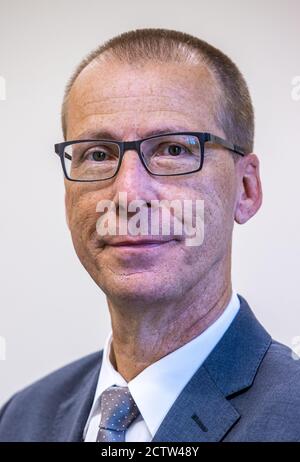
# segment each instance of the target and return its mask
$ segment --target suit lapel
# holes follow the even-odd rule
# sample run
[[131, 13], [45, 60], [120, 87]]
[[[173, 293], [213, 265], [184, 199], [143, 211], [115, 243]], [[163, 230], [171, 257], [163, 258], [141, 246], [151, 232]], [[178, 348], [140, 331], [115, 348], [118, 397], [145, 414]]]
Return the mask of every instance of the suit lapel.
[[61, 403], [54, 424], [53, 441], [62, 442], [77, 442], [82, 441], [84, 428], [88, 418], [93, 402], [102, 361], [103, 350], [97, 356], [96, 364], [84, 377], [80, 377], [79, 381], [76, 385], [76, 392], [72, 393], [73, 394]]
[[207, 442], [220, 441], [241, 416], [230, 402], [230, 396], [241, 391], [252, 384], [258, 368], [271, 342], [271, 337], [260, 324], [255, 317], [245, 299], [239, 295], [241, 307], [238, 313], [222, 338], [203, 364], [197, 371], [185, 387], [171, 408], [154, 436], [153, 441]]
[[236, 421], [239, 419], [239, 414], [233, 407], [224, 397], [212, 380], [204, 367], [201, 367], [186, 386], [172, 407], [159, 428], [152, 441], [186, 442], [219, 441]]

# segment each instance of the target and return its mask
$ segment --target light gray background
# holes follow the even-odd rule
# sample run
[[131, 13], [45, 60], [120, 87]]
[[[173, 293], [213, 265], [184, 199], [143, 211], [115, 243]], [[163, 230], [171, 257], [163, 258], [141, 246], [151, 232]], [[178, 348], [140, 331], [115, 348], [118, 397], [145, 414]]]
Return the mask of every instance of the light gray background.
[[162, 0], [141, 1], [93, 0], [0, 0], [0, 74], [6, 78], [7, 99], [0, 102], [0, 143], [1, 151], [0, 188], [1, 212], [0, 241], [0, 335], [6, 338], [6, 360], [0, 361], [0, 404], [13, 392], [54, 369], [102, 347], [110, 324], [104, 296], [77, 260], [65, 222], [63, 181], [58, 158], [53, 152], [53, 144], [62, 140], [60, 125], [60, 106], [64, 86], [73, 69], [85, 54], [108, 38], [127, 30], [144, 27], [163, 27], [181, 30], [203, 38], [224, 51], [237, 63], [248, 81], [256, 112], [256, 135], [255, 152], [260, 156], [264, 195], [264, 204], [258, 215], [247, 224], [235, 227], [233, 262], [233, 284], [237, 291], [246, 297], [257, 316], [275, 338], [290, 345], [300, 333], [299, 259], [300, 255], [299, 227], [300, 223], [299, 192], [300, 155], [299, 148], [300, 102], [291, 98], [292, 78], [300, 73], [300, 0], [235, 0]]

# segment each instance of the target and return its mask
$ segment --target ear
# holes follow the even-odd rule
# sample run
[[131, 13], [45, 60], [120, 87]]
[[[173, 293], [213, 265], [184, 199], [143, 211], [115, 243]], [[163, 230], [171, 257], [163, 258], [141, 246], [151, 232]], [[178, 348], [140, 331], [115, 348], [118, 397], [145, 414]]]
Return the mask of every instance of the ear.
[[252, 216], [254, 216], [259, 209], [262, 203], [262, 190], [259, 169], [259, 158], [253, 153], [252, 153], [245, 156], [238, 161], [236, 165], [237, 181], [237, 192], [235, 210], [235, 221], [240, 224], [247, 222]]

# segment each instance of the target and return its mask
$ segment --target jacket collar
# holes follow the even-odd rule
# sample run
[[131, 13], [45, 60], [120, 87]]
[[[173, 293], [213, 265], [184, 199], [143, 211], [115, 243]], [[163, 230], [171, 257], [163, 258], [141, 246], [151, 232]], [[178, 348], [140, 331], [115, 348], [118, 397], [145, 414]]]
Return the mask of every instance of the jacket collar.
[[[203, 364], [188, 382], [162, 422], [152, 441], [189, 442], [214, 441], [220, 441], [223, 437], [238, 420], [240, 415], [227, 398], [251, 385], [261, 362], [271, 343], [271, 338], [255, 317], [246, 301], [242, 296], [238, 295], [241, 303], [240, 309], [227, 331]], [[83, 379], [76, 392], [61, 404], [54, 423], [53, 441], [81, 441], [83, 432], [93, 401], [102, 360], [103, 350], [96, 355], [96, 364]]]
[[251, 386], [260, 364], [271, 343], [271, 338], [255, 317], [245, 299], [239, 295], [241, 305], [239, 311], [227, 331], [203, 364], [197, 371], [188, 383], [168, 413], [155, 435], [152, 441], [209, 442], [220, 441], [223, 437], [238, 420], [241, 416], [227, 398], [231, 395]]

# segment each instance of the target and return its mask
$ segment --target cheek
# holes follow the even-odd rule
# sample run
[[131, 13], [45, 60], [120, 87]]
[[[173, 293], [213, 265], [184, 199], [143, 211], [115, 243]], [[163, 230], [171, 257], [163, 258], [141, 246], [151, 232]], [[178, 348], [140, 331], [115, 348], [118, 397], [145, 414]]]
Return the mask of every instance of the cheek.
[[204, 203], [204, 240], [203, 245], [219, 246], [222, 240], [227, 243], [231, 235], [234, 222], [235, 190], [235, 174], [234, 165], [230, 162], [215, 162], [214, 161], [206, 163], [206, 170], [199, 173], [192, 182], [186, 183], [185, 192], [185, 197], [194, 199], [202, 199]]
[[225, 168], [217, 174], [213, 175], [210, 179], [206, 181], [203, 190], [205, 205], [204, 225], [205, 227], [205, 240], [211, 247], [227, 249], [231, 239], [234, 222], [235, 188], [235, 177], [232, 169]]
[[175, 184], [173, 180], [160, 189], [160, 199], [165, 199], [170, 200], [178, 199], [183, 202], [186, 201], [193, 204], [193, 228], [197, 223], [195, 200], [199, 200], [203, 201], [204, 213], [204, 244], [212, 240], [215, 246], [217, 239], [224, 235], [225, 240], [232, 229], [234, 218], [235, 188], [235, 181], [234, 170], [230, 163], [225, 163], [209, 162], [206, 166], [206, 170], [201, 172], [193, 177], [180, 178]]
[[96, 209], [97, 202], [92, 193], [85, 193], [77, 188], [66, 191], [66, 208], [69, 219], [69, 225], [73, 240], [78, 245], [82, 245], [89, 239], [96, 229], [96, 223], [98, 215]]

